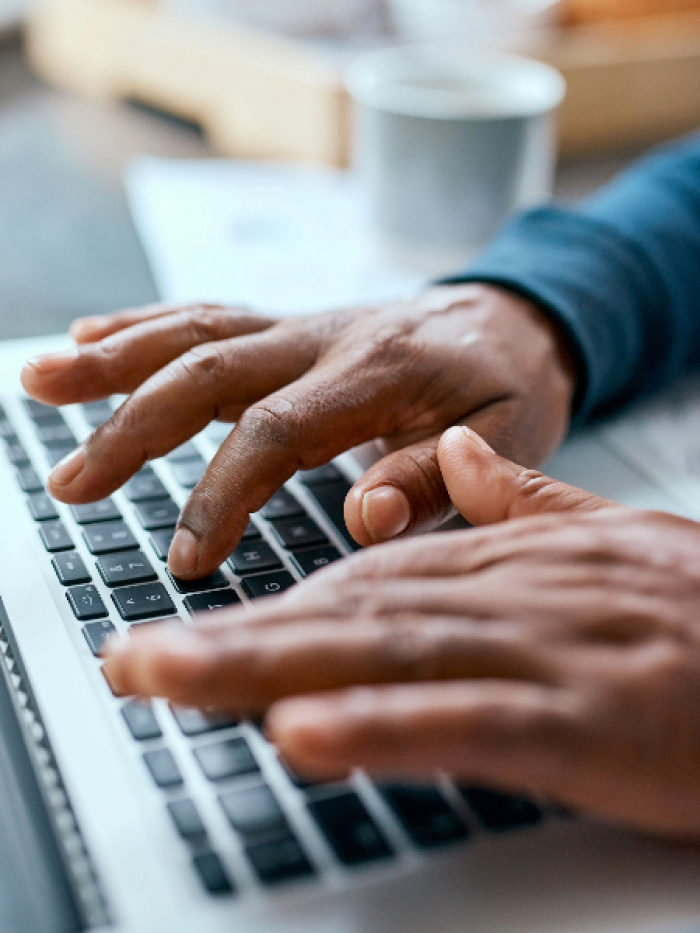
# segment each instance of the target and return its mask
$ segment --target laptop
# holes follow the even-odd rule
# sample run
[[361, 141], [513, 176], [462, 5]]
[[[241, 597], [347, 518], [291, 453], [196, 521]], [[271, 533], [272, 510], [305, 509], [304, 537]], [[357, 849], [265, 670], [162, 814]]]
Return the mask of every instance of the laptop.
[[[15, 933], [224, 933], [608, 933], [700, 930], [700, 848], [645, 837], [558, 810], [544, 801], [503, 796], [484, 788], [459, 786], [442, 774], [426, 785], [377, 784], [360, 772], [341, 782], [310, 784], [290, 770], [265, 737], [261, 724], [114, 696], [97, 655], [105, 635], [115, 631], [125, 638], [140, 624], [195, 625], [198, 613], [280, 592], [353, 549], [341, 521], [344, 494], [363, 468], [359, 458], [348, 454], [319, 471], [298, 475], [252, 520], [245, 539], [217, 575], [184, 591], [168, 575], [164, 559], [177, 512], [229, 428], [214, 423], [189, 444], [151, 465], [105, 503], [72, 509], [47, 497], [44, 485], [52, 464], [107, 417], [117, 400], [55, 410], [31, 402], [20, 392], [18, 375], [25, 358], [62, 347], [66, 338], [0, 342], [0, 730], [0, 930]], [[696, 517], [700, 511], [700, 474], [687, 427], [700, 412], [700, 383], [690, 381], [620, 419], [571, 440], [549, 471], [630, 504], [662, 508]]]

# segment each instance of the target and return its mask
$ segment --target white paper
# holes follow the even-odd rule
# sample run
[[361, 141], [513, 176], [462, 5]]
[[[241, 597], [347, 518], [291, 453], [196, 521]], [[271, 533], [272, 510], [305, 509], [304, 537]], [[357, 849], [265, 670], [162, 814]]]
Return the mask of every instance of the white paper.
[[423, 274], [389, 266], [377, 256], [372, 240], [364, 191], [354, 177], [331, 170], [293, 166], [256, 164], [222, 160], [170, 160], [144, 156], [133, 161], [126, 172], [126, 186], [133, 216], [162, 299], [171, 302], [209, 301], [239, 303], [282, 316], [324, 310], [334, 307], [393, 300], [415, 291], [424, 281]]

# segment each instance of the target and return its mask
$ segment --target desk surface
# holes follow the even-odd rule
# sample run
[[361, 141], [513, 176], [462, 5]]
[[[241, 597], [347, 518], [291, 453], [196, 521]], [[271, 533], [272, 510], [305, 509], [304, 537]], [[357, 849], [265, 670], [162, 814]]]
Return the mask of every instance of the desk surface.
[[[131, 223], [121, 184], [121, 172], [126, 161], [137, 152], [176, 157], [203, 157], [210, 153], [197, 130], [173, 120], [126, 105], [109, 105], [78, 99], [46, 87], [31, 75], [23, 59], [18, 40], [0, 42], [0, 338], [21, 337], [63, 331], [74, 317], [156, 300], [155, 289], [143, 253]], [[561, 166], [557, 182], [557, 195], [568, 200], [576, 199], [609, 178], [635, 154], [626, 153]]]

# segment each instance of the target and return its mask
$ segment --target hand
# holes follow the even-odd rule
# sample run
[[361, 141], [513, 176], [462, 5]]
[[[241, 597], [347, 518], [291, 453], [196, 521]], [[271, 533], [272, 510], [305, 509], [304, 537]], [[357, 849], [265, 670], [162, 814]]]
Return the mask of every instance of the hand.
[[446, 433], [438, 453], [449, 491], [469, 521], [502, 522], [487, 528], [389, 544], [334, 565], [283, 597], [246, 611], [232, 612], [179, 636], [154, 631], [113, 646], [107, 664], [111, 677], [128, 693], [166, 696], [184, 705], [211, 705], [239, 713], [266, 709], [268, 733], [294, 767], [315, 777], [333, 777], [359, 765], [378, 776], [428, 778], [439, 768], [467, 781], [544, 798], [644, 829], [700, 838], [700, 528], [695, 523], [668, 515], [626, 509], [500, 460], [462, 427]]
[[238, 422], [183, 510], [169, 559], [171, 570], [182, 578], [198, 578], [212, 571], [232, 553], [253, 513], [299, 468], [312, 468], [365, 441], [383, 437], [388, 455], [362, 478], [348, 497], [345, 520], [352, 535], [363, 545], [437, 525], [450, 515], [452, 508], [438, 468], [436, 453], [440, 433], [452, 423], [467, 422], [505, 454], [529, 465], [538, 464], [558, 446], [567, 431], [575, 382], [570, 361], [553, 325], [528, 301], [490, 287], [469, 285], [433, 288], [411, 301], [374, 309], [343, 311], [279, 322], [226, 308], [151, 308], [77, 322], [71, 330], [78, 344], [73, 351], [33, 359], [23, 370], [23, 384], [32, 397], [51, 404], [82, 402], [116, 393], [132, 393], [112, 419], [52, 474], [49, 491], [62, 502], [81, 503], [110, 495], [150, 459], [162, 456], [216, 419]]

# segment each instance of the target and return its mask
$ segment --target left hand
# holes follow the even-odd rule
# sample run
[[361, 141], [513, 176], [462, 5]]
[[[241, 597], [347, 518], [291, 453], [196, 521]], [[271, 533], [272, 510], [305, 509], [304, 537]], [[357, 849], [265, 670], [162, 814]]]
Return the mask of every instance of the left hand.
[[268, 733], [293, 766], [316, 777], [335, 776], [359, 765], [375, 775], [428, 778], [439, 768], [467, 781], [545, 797], [561, 804], [641, 828], [700, 839], [700, 526], [674, 516], [626, 509], [498, 458], [469, 430], [456, 427], [443, 436], [438, 456], [452, 500], [471, 522], [493, 527], [398, 542], [343, 561], [284, 596], [246, 611], [234, 611], [180, 635], [153, 631], [111, 647], [107, 662], [111, 678], [127, 693], [166, 696], [179, 703], [246, 712], [268, 709]]

